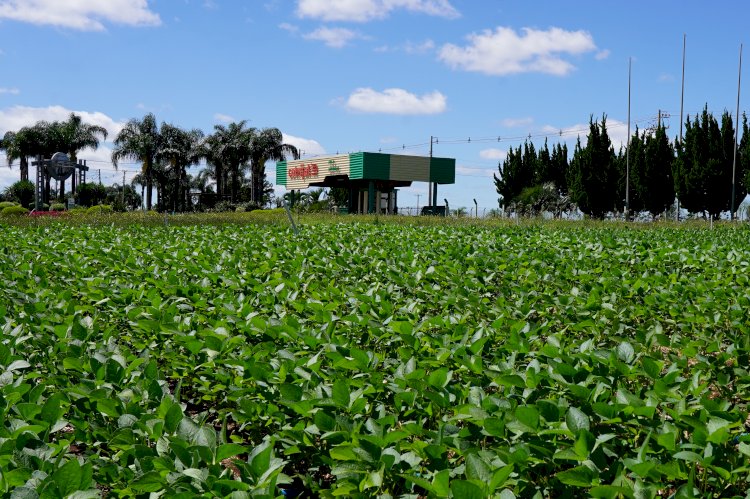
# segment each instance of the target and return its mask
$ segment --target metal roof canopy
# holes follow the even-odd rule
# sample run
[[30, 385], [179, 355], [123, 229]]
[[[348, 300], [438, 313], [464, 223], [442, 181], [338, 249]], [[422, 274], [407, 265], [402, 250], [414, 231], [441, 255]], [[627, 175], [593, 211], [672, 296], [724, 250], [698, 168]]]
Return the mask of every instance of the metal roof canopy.
[[394, 187], [410, 186], [413, 181], [431, 182], [438, 184], [455, 184], [455, 159], [434, 157], [384, 154], [378, 153], [359, 152], [357, 153], [323, 156], [307, 159], [278, 162], [276, 166], [276, 185], [282, 185], [291, 190], [307, 188], [311, 186], [326, 187], [351, 187], [360, 184], [365, 185], [371, 181], [379, 181]]

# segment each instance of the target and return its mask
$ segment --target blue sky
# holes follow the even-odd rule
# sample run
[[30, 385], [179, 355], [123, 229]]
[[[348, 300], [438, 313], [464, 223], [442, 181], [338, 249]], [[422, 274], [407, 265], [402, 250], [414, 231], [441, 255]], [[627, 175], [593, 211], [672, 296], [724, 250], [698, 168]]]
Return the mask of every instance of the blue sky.
[[[215, 124], [244, 119], [253, 127], [277, 127], [307, 155], [368, 151], [427, 155], [431, 135], [437, 138], [434, 155], [457, 158], [456, 185], [440, 187], [439, 199], [448, 198], [451, 207], [472, 206], [474, 198], [483, 209], [498, 206], [491, 176], [507, 150], [531, 135], [535, 143], [566, 141], [572, 146], [579, 131], [585, 137], [589, 116], [606, 114], [615, 145], [626, 139], [628, 57], [632, 57], [632, 127], [654, 125], [659, 109], [668, 113], [669, 135], [678, 135], [683, 34], [687, 35], [685, 114], [694, 114], [706, 106], [716, 114], [736, 108], [739, 44], [746, 42], [750, 3], [738, 0], [710, 4], [695, 0], [653, 2], [445, 0], [0, 0], [0, 134], [46, 119], [64, 119], [71, 110], [83, 115], [86, 121], [106, 126], [113, 136], [127, 119], [154, 112], [158, 120], [210, 132]], [[132, 178], [139, 165], [126, 163], [116, 173], [109, 162], [110, 142], [96, 150], [82, 153], [106, 184]], [[424, 205], [428, 186], [417, 183], [399, 194], [400, 206]], [[18, 166], [8, 169], [0, 153], [0, 189], [18, 178]], [[740, 110], [748, 109], [750, 75], [744, 75]]]

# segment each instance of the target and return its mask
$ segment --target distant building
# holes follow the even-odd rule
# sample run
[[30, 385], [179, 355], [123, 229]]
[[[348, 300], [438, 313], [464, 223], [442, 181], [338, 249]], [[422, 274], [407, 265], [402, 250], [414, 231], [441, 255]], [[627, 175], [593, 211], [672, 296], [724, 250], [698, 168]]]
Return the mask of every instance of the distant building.
[[433, 199], [437, 199], [437, 184], [455, 184], [455, 159], [431, 157], [360, 152], [356, 153], [317, 157], [310, 159], [278, 162], [276, 166], [276, 184], [284, 186], [288, 190], [300, 190], [312, 187], [346, 188], [349, 192], [348, 213], [396, 213], [398, 209], [397, 188], [410, 186], [414, 181], [432, 183]]

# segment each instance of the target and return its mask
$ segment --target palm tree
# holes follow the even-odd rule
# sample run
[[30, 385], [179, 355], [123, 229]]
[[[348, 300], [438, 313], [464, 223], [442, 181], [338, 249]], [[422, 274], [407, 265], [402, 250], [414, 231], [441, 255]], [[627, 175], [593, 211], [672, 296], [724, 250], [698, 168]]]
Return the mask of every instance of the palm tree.
[[152, 198], [153, 170], [156, 157], [160, 149], [161, 139], [155, 117], [152, 113], [147, 113], [141, 121], [134, 118], [128, 121], [114, 140], [114, 149], [112, 153], [112, 162], [116, 169], [120, 160], [128, 158], [142, 162], [142, 169], [146, 182], [146, 209], [150, 211], [152, 204]]
[[[247, 163], [250, 158], [250, 144], [255, 132], [253, 128], [246, 128], [246, 119], [239, 122], [233, 122], [226, 126], [222, 125], [215, 125], [212, 139], [208, 142], [217, 149], [208, 157], [209, 161], [216, 161], [215, 166], [220, 165], [230, 176], [231, 202], [235, 201], [240, 184], [239, 180], [241, 175], [243, 165]], [[219, 168], [217, 168], [217, 192], [220, 198], [224, 193], [223, 178], [221, 184], [222, 189], [219, 189]]]
[[200, 195], [198, 199], [199, 205], [202, 209], [203, 197], [204, 194], [213, 193], [210, 180], [214, 176], [210, 168], [205, 168], [201, 170], [191, 179], [190, 188], [198, 191]]
[[[59, 149], [67, 154], [71, 162], [76, 163], [78, 152], [83, 149], [88, 148], [97, 149], [100, 143], [100, 136], [102, 141], [107, 139], [108, 131], [102, 126], [88, 124], [83, 122], [81, 117], [72, 112], [65, 122], [55, 122], [51, 124], [51, 128], [56, 136], [56, 140], [62, 148]], [[61, 197], [64, 197], [65, 185], [64, 179], [61, 184]]]
[[24, 127], [16, 132], [10, 131], [6, 132], [2, 140], [8, 166], [10, 167], [14, 161], [20, 160], [20, 180], [29, 180], [29, 163], [28, 158], [38, 153], [38, 143], [37, 130], [32, 127]]
[[172, 172], [171, 178], [174, 182], [173, 191], [171, 195], [173, 210], [184, 211], [186, 204], [186, 194], [188, 187], [186, 180], [186, 168], [199, 162], [202, 156], [201, 143], [203, 136], [202, 131], [195, 129], [187, 131], [171, 124], [163, 123], [160, 130], [162, 140], [160, 149], [157, 155], [157, 161], [168, 164]]
[[61, 134], [64, 145], [64, 152], [66, 152], [71, 162], [77, 162], [77, 156], [79, 151], [86, 148], [97, 149], [100, 143], [100, 136], [102, 141], [106, 140], [108, 132], [105, 128], [101, 126], [88, 124], [83, 122], [81, 117], [72, 112], [67, 120], [59, 124]]
[[283, 143], [283, 136], [280, 130], [276, 128], [266, 128], [252, 135], [250, 146], [250, 152], [252, 183], [252, 201], [262, 205], [264, 191], [263, 186], [265, 178], [265, 163], [268, 161], [281, 161], [285, 160], [287, 155], [291, 155], [295, 159], [299, 159], [299, 152], [295, 146]]
[[135, 175], [131, 181], [131, 185], [134, 186], [139, 185], [141, 188], [141, 200], [142, 200], [144, 196], [144, 192], [146, 184], [146, 180], [144, 175], [142, 174], [144, 173], [139, 173]]
[[222, 157], [222, 144], [219, 136], [215, 133], [206, 137], [201, 146], [201, 155], [206, 159], [207, 167], [202, 172], [215, 180], [217, 197], [221, 199], [225, 185], [223, 181], [225, 173], [224, 159]]

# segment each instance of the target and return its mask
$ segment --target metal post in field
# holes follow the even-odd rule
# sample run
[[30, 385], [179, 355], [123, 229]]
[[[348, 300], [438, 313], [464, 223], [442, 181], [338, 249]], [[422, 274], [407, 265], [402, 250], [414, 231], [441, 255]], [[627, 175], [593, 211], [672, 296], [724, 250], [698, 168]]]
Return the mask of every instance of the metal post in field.
[[739, 121], [740, 90], [741, 86], [742, 55], [743, 44], [740, 45], [739, 60], [738, 83], [735, 129], [734, 146], [733, 158], [732, 179], [731, 201], [730, 220], [735, 220], [735, 180], [737, 156]]
[[626, 187], [625, 210], [625, 218], [627, 222], [629, 219], [629, 169], [630, 165], [629, 160], [629, 151], [631, 138], [630, 133], [631, 115], [630, 117], [631, 99], [631, 79], [632, 57], [629, 58], [628, 81], [628, 112], [627, 135], [626, 158]]

